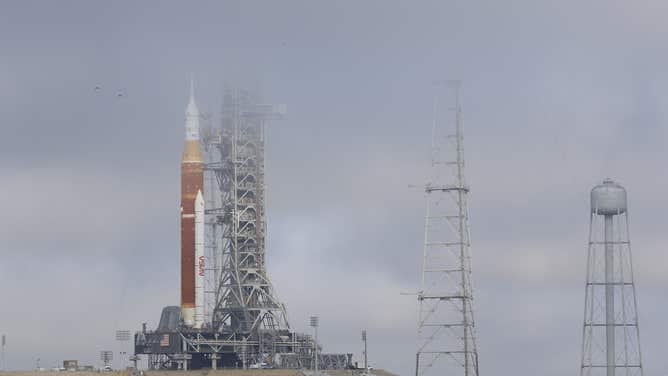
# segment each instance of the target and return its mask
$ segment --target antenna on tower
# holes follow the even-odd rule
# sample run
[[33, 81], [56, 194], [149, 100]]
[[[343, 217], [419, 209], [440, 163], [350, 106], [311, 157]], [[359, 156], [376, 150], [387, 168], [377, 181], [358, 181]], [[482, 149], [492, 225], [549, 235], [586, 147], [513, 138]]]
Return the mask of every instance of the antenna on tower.
[[[465, 178], [461, 106], [459, 96], [461, 81], [449, 80], [433, 82], [438, 94], [434, 97], [430, 179], [425, 186], [427, 206], [421, 289], [418, 293], [419, 310], [418, 331], [418, 350], [416, 356], [416, 376], [438, 374], [479, 376], [471, 277], [470, 241], [468, 199], [469, 190]], [[448, 114], [443, 114], [442, 95], [446, 91], [454, 96], [454, 107], [448, 108]]]
[[194, 85], [195, 87], [194, 80], [194, 73], [191, 72], [190, 77], [190, 98], [194, 98], [194, 89], [195, 91]]
[[613, 376], [622, 374], [626, 376], [642, 376], [643, 372], [642, 367], [637, 308], [628, 225], [627, 195], [624, 187], [607, 178], [591, 190], [590, 238], [588, 250], [582, 349], [581, 376]]

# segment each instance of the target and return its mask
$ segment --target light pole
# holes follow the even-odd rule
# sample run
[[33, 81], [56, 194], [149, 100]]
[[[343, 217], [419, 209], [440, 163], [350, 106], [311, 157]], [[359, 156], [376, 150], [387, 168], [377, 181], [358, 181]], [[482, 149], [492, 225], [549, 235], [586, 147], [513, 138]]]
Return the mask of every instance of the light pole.
[[100, 358], [103, 362], [104, 364], [104, 368], [105, 370], [109, 369], [106, 367], [111, 367], [110, 364], [113, 359], [113, 351], [105, 350], [104, 350], [100, 352]]
[[[117, 341], [121, 344], [121, 349], [123, 350], [127, 347], [126, 343], [131, 340], [131, 331], [129, 330], [116, 330], [115, 337]], [[120, 355], [121, 369], [125, 368], [124, 367], [124, 363], [125, 357], [127, 353], [126, 351], [120, 351], [119, 354]]]
[[367, 339], [367, 332], [366, 330], [362, 330], [362, 340], [364, 344], [364, 372], [365, 374], [368, 372], [368, 368]]
[[318, 376], [319, 359], [318, 356], [318, 335], [319, 317], [317, 316], [311, 316], [310, 319], [310, 326], [314, 328], [314, 360], [315, 366], [314, 368], [315, 372], [315, 376]]
[[4, 333], [1, 337], [1, 341], [2, 361], [2, 368], [0, 368], [0, 370], [5, 371], [7, 370], [6, 359], [5, 350], [6, 352], [6, 336]]

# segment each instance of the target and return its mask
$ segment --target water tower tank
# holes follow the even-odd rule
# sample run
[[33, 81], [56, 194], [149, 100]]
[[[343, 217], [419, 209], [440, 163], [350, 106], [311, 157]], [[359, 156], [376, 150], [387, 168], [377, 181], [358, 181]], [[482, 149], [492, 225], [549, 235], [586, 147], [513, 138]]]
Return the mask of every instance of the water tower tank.
[[600, 215], [617, 215], [626, 212], [627, 208], [626, 190], [619, 184], [609, 179], [606, 179], [600, 184], [594, 187], [591, 192], [591, 212]]

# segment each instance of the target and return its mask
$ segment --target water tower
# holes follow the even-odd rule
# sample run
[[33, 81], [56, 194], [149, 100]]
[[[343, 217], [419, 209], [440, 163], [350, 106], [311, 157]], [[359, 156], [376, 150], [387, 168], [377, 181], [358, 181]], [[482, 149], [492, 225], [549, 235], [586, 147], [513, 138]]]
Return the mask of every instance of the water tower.
[[581, 370], [581, 376], [629, 376], [642, 375], [642, 366], [638, 324], [637, 307], [628, 226], [628, 213], [626, 191], [622, 186], [611, 180], [607, 179], [591, 190], [590, 235], [588, 250]]

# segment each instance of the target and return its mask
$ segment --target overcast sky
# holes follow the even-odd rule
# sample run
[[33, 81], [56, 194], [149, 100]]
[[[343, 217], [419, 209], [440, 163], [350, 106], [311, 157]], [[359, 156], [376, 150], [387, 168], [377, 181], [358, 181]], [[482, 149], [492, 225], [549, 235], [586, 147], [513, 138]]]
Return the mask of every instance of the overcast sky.
[[9, 369], [32, 369], [37, 358], [48, 368], [67, 358], [97, 365], [100, 349], [121, 350], [112, 337], [115, 329], [139, 329], [141, 321], [156, 326], [162, 306], [179, 304], [179, 170], [190, 72], [195, 72], [199, 109], [217, 116], [224, 81], [261, 86], [267, 101], [287, 104], [287, 119], [270, 125], [267, 144], [269, 219], [268, 269], [280, 298], [286, 303], [293, 327], [306, 332], [309, 314], [321, 315], [320, 337], [326, 352], [361, 352], [360, 329], [368, 329], [370, 365], [408, 376], [413, 372], [417, 302], [399, 293], [418, 288], [424, 219], [424, 196], [408, 186], [425, 183], [430, 137], [432, 80], [446, 78], [462, 79], [468, 180], [470, 184], [475, 292], [481, 374], [554, 376], [579, 373], [588, 216], [589, 189], [605, 177], [612, 177], [628, 188], [645, 376], [668, 373], [665, 351], [668, 277], [666, 176], [668, 85], [668, 5], [663, 1], [492, 1], [142, 1], [2, 1], [0, 10], [0, 331], [8, 336]]

